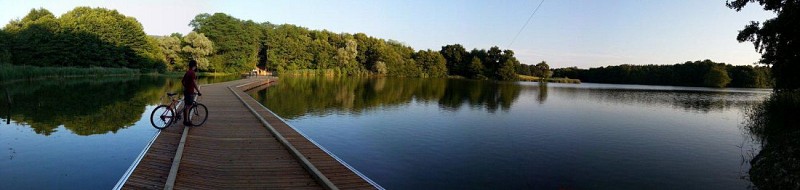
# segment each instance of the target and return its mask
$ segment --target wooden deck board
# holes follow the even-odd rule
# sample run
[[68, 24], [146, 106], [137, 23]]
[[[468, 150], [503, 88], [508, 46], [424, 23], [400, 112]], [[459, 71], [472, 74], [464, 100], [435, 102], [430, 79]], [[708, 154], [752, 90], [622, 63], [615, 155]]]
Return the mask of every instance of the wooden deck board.
[[[261, 79], [246, 79], [209, 85], [201, 87], [203, 95], [199, 101], [209, 108], [209, 118], [203, 126], [189, 127], [174, 185], [174, 189], [273, 189], [277, 188], [306, 189], [324, 189], [320, 184], [302, 164], [258, 119], [245, 105], [251, 107], [283, 136], [316, 168], [332, 182], [335, 186], [348, 189], [375, 189], [380, 187], [374, 186], [294, 130], [241, 90], [252, 89], [263, 89], [260, 84], [266, 83]], [[163, 129], [125, 183], [122, 189], [164, 189], [183, 131], [183, 126], [177, 125]], [[233, 88], [233, 93], [228, 87], [244, 84], [242, 88]], [[245, 101], [240, 101], [234, 93], [238, 94]]]

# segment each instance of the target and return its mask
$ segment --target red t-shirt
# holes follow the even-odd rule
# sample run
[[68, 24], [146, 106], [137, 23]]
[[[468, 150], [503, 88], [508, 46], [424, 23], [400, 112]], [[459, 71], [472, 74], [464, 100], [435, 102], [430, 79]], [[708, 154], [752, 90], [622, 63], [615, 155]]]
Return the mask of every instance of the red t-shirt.
[[184, 93], [194, 93], [195, 81], [195, 72], [191, 69], [187, 71], [183, 77], [182, 82], [184, 89]]

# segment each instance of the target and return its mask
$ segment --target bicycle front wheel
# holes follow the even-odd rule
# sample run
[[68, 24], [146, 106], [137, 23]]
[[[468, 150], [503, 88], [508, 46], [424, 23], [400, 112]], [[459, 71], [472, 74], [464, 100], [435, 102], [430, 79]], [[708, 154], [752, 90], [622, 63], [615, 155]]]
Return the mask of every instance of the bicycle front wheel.
[[194, 105], [193, 105], [190, 111], [191, 111], [190, 121], [193, 126], [198, 126], [202, 125], [206, 122], [208, 115], [208, 111], [205, 105], [198, 103]]
[[163, 129], [169, 126], [173, 122], [175, 115], [174, 111], [167, 106], [165, 105], [160, 105], [153, 110], [151, 114], [150, 121], [153, 126], [154, 127], [158, 129]]

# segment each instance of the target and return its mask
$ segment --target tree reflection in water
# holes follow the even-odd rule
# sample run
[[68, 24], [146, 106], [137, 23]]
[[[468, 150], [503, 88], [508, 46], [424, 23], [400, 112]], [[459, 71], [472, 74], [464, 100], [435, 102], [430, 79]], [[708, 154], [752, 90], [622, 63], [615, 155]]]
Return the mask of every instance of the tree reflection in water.
[[[177, 92], [182, 88], [178, 77], [169, 78], [143, 75], [134, 77], [116, 77], [49, 79], [17, 82], [3, 85], [6, 93], [0, 101], [0, 110], [9, 110], [4, 114], [0, 115], [10, 124], [12, 119], [17, 124], [30, 126], [36, 134], [49, 135], [55, 132], [61, 126], [78, 135], [104, 134], [110, 132], [116, 133], [118, 130], [132, 126], [136, 122], [140, 120], [146, 106], [160, 104], [161, 98], [165, 92]], [[219, 82], [237, 79], [238, 75], [230, 77], [201, 78], [199, 83], [208, 83]]]
[[749, 174], [749, 178], [758, 189], [800, 189], [800, 116], [800, 93], [794, 92], [784, 92], [782, 93], [775, 93], [761, 104], [756, 106], [748, 112], [748, 119], [745, 128], [750, 135], [761, 143], [761, 151], [750, 160], [751, 167]]
[[326, 115], [332, 112], [347, 112], [353, 114], [359, 114], [365, 111], [382, 107], [400, 106], [412, 101], [428, 104], [435, 103], [445, 110], [456, 110], [467, 104], [473, 109], [485, 109], [489, 112], [502, 111], [508, 111], [519, 96], [522, 88], [515, 83], [453, 79], [426, 79], [404, 78], [400, 79], [327, 77], [299, 78], [286, 77], [279, 80], [280, 85], [276, 85], [266, 89], [255, 92], [250, 92], [251, 96], [260, 101], [283, 118], [292, 119], [306, 114], [319, 115]]

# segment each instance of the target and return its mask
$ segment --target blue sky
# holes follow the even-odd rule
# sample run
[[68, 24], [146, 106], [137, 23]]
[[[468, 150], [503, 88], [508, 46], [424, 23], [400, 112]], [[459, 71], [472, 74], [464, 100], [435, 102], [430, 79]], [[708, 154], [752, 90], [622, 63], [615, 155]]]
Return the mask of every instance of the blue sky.
[[0, 0], [0, 22], [5, 23], [13, 19], [24, 17], [31, 8], [46, 8], [58, 16], [77, 6], [103, 7], [117, 10], [126, 15], [135, 17], [142, 23], [146, 33], [153, 35], [166, 35], [174, 32], [187, 33], [192, 29], [187, 25], [196, 14], [220, 12], [227, 13], [237, 18], [263, 22], [296, 24], [312, 29], [326, 29], [333, 32], [364, 33], [376, 37], [401, 41], [417, 49], [430, 49], [439, 50], [443, 45], [459, 43], [470, 49], [474, 48], [487, 49], [492, 46], [498, 46], [503, 49], [513, 49], [522, 63], [531, 64], [546, 61], [554, 68], [574, 66], [583, 68], [623, 64], [672, 64], [681, 62], [706, 59], [738, 65], [745, 65], [757, 62], [760, 55], [755, 52], [751, 43], [738, 43], [735, 39], [738, 30], [752, 20], [760, 21], [774, 17], [773, 13], [763, 11], [760, 7], [752, 5], [739, 12], [726, 8], [724, 0], [677, 0], [673, 1], [635, 0], [546, 0], [534, 17], [509, 48], [512, 40], [541, 0], [515, 1], [426, 1], [422, 0], [374, 1], [347, 0], [341, 1], [213, 1], [157, 0], [125, 1], [99, 0], [69, 1], [50, 1], [34, 0], [18, 1]]

